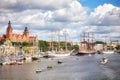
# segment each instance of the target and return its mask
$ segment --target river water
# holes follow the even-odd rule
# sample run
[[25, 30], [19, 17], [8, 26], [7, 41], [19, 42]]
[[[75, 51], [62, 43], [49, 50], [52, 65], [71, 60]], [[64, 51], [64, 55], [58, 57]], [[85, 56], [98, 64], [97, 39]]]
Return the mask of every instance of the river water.
[[[28, 62], [27, 62], [22, 65], [8, 65], [0, 66], [0, 80], [120, 80], [120, 61], [120, 54], [112, 54], [108, 55], [102, 55], [84, 56], [73, 56], [61, 58], [48, 58], [50, 59], [41, 58], [40, 61]], [[104, 65], [100, 64], [100, 59], [104, 56], [106, 56], [108, 59], [108, 63]], [[36, 69], [37, 70], [41, 69], [40, 70], [42, 69], [42, 72], [36, 73]], [[56, 62], [59, 60], [63, 62], [64, 63], [59, 64]], [[48, 69], [48, 68], [46, 67], [50, 66], [53, 67]]]

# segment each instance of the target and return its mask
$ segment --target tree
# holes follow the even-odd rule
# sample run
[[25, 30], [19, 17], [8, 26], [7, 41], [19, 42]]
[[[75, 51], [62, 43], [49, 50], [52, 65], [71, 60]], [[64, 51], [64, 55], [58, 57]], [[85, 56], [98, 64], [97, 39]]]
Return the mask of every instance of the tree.
[[48, 51], [49, 49], [49, 42], [41, 40], [40, 39], [38, 45], [41, 50], [42, 48], [42, 51]]
[[116, 48], [116, 50], [120, 50], [120, 45], [118, 45], [114, 48]]
[[107, 44], [105, 42], [101, 41], [96, 41], [95, 44]]
[[79, 45], [73, 45], [73, 47], [77, 52], [79, 49]]

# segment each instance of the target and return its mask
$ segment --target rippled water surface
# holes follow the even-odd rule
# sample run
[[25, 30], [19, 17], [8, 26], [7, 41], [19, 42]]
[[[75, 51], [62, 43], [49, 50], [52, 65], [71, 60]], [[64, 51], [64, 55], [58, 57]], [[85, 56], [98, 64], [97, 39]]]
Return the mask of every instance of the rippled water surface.
[[[57, 58], [47, 59], [41, 58], [41, 60], [39, 61], [37, 61], [25, 63], [22, 65], [8, 65], [0, 66], [0, 80], [120, 80], [120, 61], [120, 54], [113, 54], [111, 55], [103, 55], [85, 56], [72, 56], [64, 58]], [[100, 59], [104, 56], [106, 56], [108, 59], [108, 63], [105, 65], [100, 64]], [[62, 64], [58, 64], [57, 61], [59, 60], [63, 62]], [[43, 70], [42, 72], [36, 73], [36, 70]], [[48, 68], [46, 67], [50, 66], [53, 68]]]

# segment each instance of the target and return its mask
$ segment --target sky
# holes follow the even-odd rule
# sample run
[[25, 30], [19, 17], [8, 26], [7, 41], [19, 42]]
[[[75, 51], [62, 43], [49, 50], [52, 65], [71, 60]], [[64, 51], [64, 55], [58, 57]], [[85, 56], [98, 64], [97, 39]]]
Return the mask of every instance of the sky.
[[37, 36], [39, 40], [47, 40], [47, 41], [51, 40], [51, 35], [54, 35], [54, 40], [57, 40], [58, 34], [59, 33], [61, 41], [62, 40], [64, 40], [65, 32], [67, 36], [67, 40], [77, 42], [81, 41], [80, 40], [80, 35], [81, 35], [85, 32], [90, 34], [90, 36], [93, 32], [94, 34], [96, 42], [97, 40], [101, 40], [103, 41], [107, 35], [107, 39], [116, 40], [120, 40], [120, 0], [45, 0], [0, 0], [0, 36], [1, 36], [6, 33], [6, 29], [8, 25], [9, 19], [11, 22], [11, 24], [13, 29], [13, 33], [16, 34], [22, 34], [25, 27], [28, 27], [30, 35], [35, 36]]

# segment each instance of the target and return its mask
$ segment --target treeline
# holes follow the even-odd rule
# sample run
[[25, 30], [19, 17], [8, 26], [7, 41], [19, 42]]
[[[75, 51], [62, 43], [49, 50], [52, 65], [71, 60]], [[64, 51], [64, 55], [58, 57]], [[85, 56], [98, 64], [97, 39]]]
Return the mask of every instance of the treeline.
[[[53, 42], [46, 41], [40, 40], [37, 42], [28, 42], [30, 43], [26, 42], [12, 42], [12, 45], [18, 47], [25, 47], [38, 46], [39, 50], [45, 52], [46, 51], [53, 50], [51, 49], [56, 50], [65, 50], [66, 49], [65, 45], [66, 47], [65, 43], [66, 44], [65, 42], [59, 42], [60, 46], [60, 49], [58, 49], [59, 47], [58, 46], [58, 42], [53, 41]], [[67, 50], [72, 50], [73, 49], [78, 50], [79, 48], [79, 46], [77, 45], [72, 45], [72, 43], [67, 43]]]
[[[65, 43], [66, 44], [65, 42], [59, 42], [59, 43], [54, 41], [52, 42], [45, 41], [41, 40], [39, 40], [39, 47], [41, 51], [44, 51], [53, 50], [51, 49], [55, 50], [65, 50], [65, 45], [66, 47]], [[67, 43], [67, 49], [67, 50], [71, 50], [75, 47], [70, 43]], [[60, 49], [59, 48], [60, 45]]]

